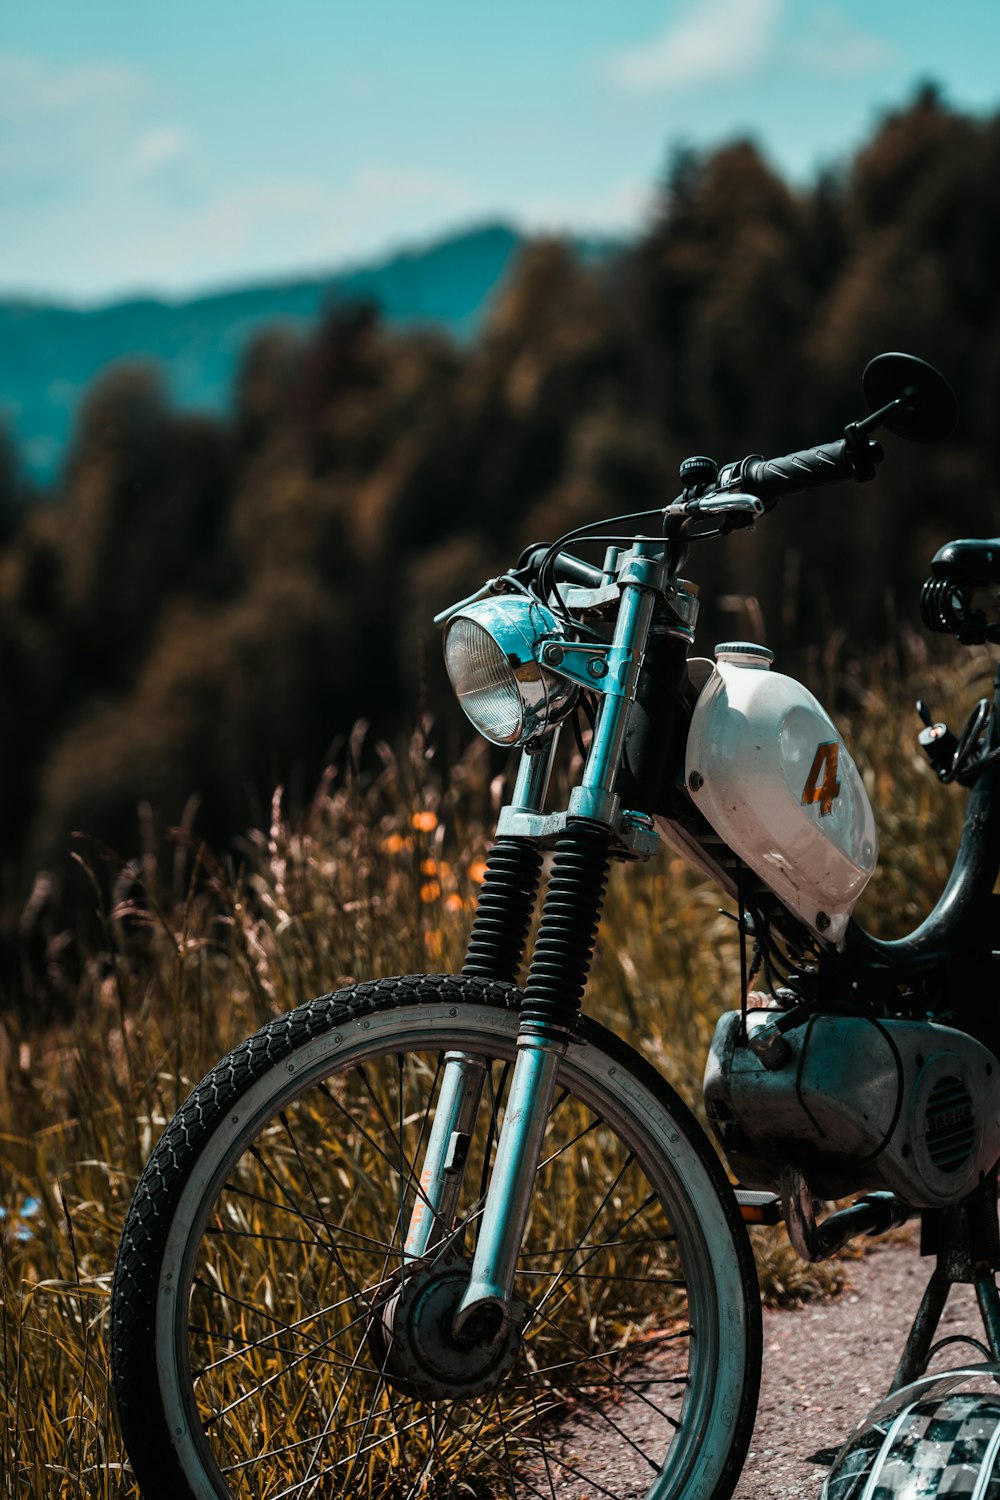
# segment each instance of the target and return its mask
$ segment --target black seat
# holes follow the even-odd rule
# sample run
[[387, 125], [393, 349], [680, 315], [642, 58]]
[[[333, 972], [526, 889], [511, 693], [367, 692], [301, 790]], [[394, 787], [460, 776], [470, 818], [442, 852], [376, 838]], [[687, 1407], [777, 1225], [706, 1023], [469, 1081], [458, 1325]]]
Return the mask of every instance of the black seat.
[[958, 539], [945, 544], [934, 556], [931, 566], [932, 575], [936, 578], [946, 578], [957, 586], [978, 587], [1000, 582], [1000, 538], [987, 539]]

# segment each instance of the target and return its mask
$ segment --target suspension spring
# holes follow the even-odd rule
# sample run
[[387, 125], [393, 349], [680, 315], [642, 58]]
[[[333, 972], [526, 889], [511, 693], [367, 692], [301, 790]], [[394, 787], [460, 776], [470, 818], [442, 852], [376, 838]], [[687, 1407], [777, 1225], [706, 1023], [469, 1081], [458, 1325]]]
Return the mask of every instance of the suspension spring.
[[462, 973], [490, 979], [514, 982], [520, 969], [538, 888], [543, 855], [536, 845], [522, 838], [503, 837], [497, 840], [487, 858], [486, 869]]
[[521, 1011], [521, 1030], [550, 1041], [572, 1034], [589, 972], [608, 877], [610, 836], [607, 828], [580, 820], [569, 825], [558, 841]]
[[995, 621], [988, 621], [982, 610], [973, 607], [970, 596], [970, 589], [957, 583], [947, 576], [929, 578], [922, 587], [920, 605], [923, 622], [930, 631], [953, 634], [964, 644], [979, 644], [1000, 639], [1000, 628]]

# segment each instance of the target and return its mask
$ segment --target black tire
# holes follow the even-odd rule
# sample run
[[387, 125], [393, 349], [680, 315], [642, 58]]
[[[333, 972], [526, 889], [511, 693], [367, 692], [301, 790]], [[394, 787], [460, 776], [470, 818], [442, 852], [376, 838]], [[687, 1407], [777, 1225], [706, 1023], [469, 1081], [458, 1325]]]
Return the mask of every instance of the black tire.
[[645, 1496], [665, 1500], [726, 1500], [739, 1477], [756, 1414], [761, 1344], [759, 1296], [747, 1234], [716, 1155], [678, 1096], [629, 1046], [589, 1020], [562, 1063], [515, 1288], [533, 1309], [521, 1338], [489, 1393], [447, 1400], [385, 1378], [369, 1309], [393, 1281], [444, 1051], [454, 1047], [488, 1058], [487, 1089], [469, 1158], [463, 1203], [472, 1239], [516, 1037], [518, 992], [509, 985], [445, 976], [417, 976], [363, 984], [303, 1005], [242, 1043], [200, 1083], [163, 1134], [139, 1182], [122, 1235], [112, 1293], [111, 1353], [114, 1389], [128, 1453], [146, 1500], [231, 1496], [438, 1495]]

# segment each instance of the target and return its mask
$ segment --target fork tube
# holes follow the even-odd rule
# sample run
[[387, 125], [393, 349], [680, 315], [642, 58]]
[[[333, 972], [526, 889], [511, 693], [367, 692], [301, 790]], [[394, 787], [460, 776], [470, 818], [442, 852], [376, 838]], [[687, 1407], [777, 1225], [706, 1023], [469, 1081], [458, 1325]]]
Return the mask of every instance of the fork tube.
[[[487, 857], [485, 877], [479, 896], [462, 972], [475, 977], [514, 983], [518, 977], [537, 896], [543, 855], [535, 842], [525, 836], [498, 836]], [[522, 750], [511, 806], [515, 812], [542, 812], [559, 732], [559, 725], [541, 745]]]
[[622, 599], [607, 663], [607, 682], [582, 782], [570, 796], [568, 825], [559, 838], [521, 1011], [517, 1057], [468, 1286], [454, 1320], [454, 1334], [492, 1339], [501, 1337], [511, 1324], [513, 1282], [535, 1183], [559, 1065], [575, 1029], [593, 952], [610, 861], [611, 835], [620, 811], [615, 789], [629, 713], [656, 604], [663, 544], [654, 541], [637, 546], [638, 555], [621, 576]]
[[485, 1080], [486, 1064], [480, 1057], [453, 1050], [446, 1054], [441, 1087], [420, 1178], [420, 1186], [411, 1214], [404, 1247], [404, 1260], [415, 1259], [425, 1254], [450, 1232], [462, 1183], [469, 1144]]
[[504, 1333], [511, 1323], [513, 1279], [528, 1215], [560, 1061], [573, 1033], [591, 960], [609, 864], [610, 832], [605, 828], [581, 820], [571, 823], [559, 840], [521, 1010], [517, 1056], [469, 1282], [455, 1318], [455, 1333], [460, 1336], [477, 1322], [491, 1339]]
[[567, 1041], [544, 1044], [534, 1040], [519, 1047], [493, 1168], [470, 1280], [454, 1322], [455, 1334], [462, 1336], [473, 1317], [487, 1313], [489, 1341], [506, 1334], [511, 1318], [510, 1300], [516, 1261], [519, 1254], [560, 1061], [567, 1048]]
[[607, 658], [608, 670], [595, 729], [581, 783], [570, 796], [569, 813], [613, 826], [618, 815], [618, 797], [614, 794], [631, 704], [634, 698], [658, 594], [657, 575], [663, 543], [638, 543], [636, 550], [645, 549], [649, 555], [636, 557], [622, 576], [622, 597], [612, 642]]
[[557, 725], [544, 740], [537, 744], [525, 747], [521, 753], [511, 804], [514, 810], [539, 812], [543, 809], [556, 748], [558, 744], [562, 725]]

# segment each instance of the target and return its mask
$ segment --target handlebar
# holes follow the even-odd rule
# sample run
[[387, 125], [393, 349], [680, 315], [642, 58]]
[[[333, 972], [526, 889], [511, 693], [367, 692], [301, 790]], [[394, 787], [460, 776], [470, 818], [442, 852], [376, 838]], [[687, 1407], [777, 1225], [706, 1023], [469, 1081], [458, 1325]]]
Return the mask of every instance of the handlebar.
[[[671, 535], [666, 526], [667, 520], [689, 521], [701, 515], [721, 515], [720, 531], [707, 533], [715, 536], [739, 524], [748, 524], [782, 496], [850, 479], [862, 481], [872, 478], [884, 455], [879, 443], [866, 437], [860, 424], [850, 424], [843, 439], [770, 459], [754, 454], [721, 469], [713, 483], [688, 488], [663, 511], [665, 539]], [[537, 574], [553, 550], [544, 544], [533, 544], [524, 549], [512, 574], [489, 580], [473, 594], [435, 615], [434, 623], [442, 626], [463, 609], [490, 594], [506, 592], [503, 582], [524, 573]], [[561, 549], [549, 560], [550, 578], [597, 590], [607, 581], [604, 571]], [[687, 550], [685, 541], [681, 538], [681, 551]], [[715, 468], [711, 461], [706, 461], [710, 472]]]
[[846, 480], [865, 480], [873, 477], [876, 466], [884, 456], [881, 447], [875, 440], [852, 441], [844, 437], [836, 442], [823, 444], [771, 459], [752, 454], [737, 464], [728, 465], [720, 471], [717, 483], [718, 490], [740, 490], [772, 503], [782, 496]]
[[[601, 568], [595, 567], [568, 553], [560, 551], [553, 560], [552, 566], [555, 577], [559, 580], [580, 585], [586, 588], [598, 588], [605, 579]], [[518, 568], [527, 568], [534, 572], [539, 568], [550, 550], [548, 546], [539, 544], [525, 549], [518, 562]]]
[[[688, 490], [663, 512], [665, 516], [688, 517], [743, 510], [752, 518], [784, 496], [848, 480], [863, 482], [872, 478], [884, 455], [881, 445], [853, 424], [847, 428], [845, 438], [769, 459], [755, 453], [720, 470], [714, 483], [701, 489]], [[603, 571], [562, 550], [550, 562], [553, 578], [589, 588], [598, 588], [604, 580]], [[537, 571], [551, 550], [535, 543], [522, 552], [517, 568]]]
[[[568, 553], [560, 551], [553, 560], [554, 575], [558, 579], [579, 584], [586, 588], [598, 588], [604, 580], [603, 571]], [[434, 624], [440, 627], [445, 625], [451, 618], [479, 600], [506, 591], [503, 585], [507, 575], [503, 575], [500, 579], [491, 578], [472, 594], [434, 615]], [[546, 545], [534, 544], [522, 552], [516, 569], [519, 573], [526, 568], [536, 573], [550, 549]]]

